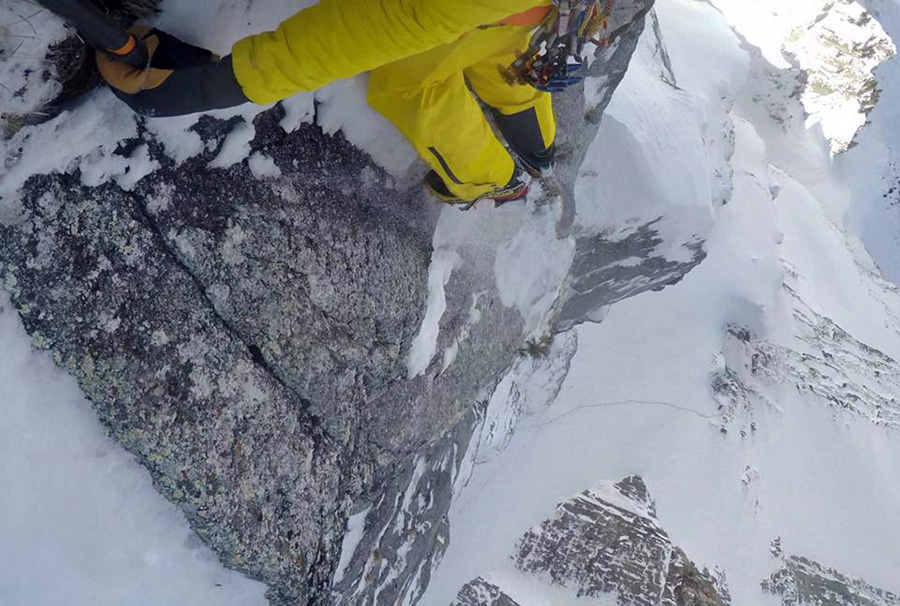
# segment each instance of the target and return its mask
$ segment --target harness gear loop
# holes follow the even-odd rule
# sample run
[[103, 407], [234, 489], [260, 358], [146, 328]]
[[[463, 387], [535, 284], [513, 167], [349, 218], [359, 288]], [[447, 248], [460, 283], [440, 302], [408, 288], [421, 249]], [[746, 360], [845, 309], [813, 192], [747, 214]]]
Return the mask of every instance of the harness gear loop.
[[615, 0], [553, 0], [554, 5], [534, 31], [530, 45], [508, 68], [500, 70], [503, 77], [511, 85], [530, 85], [541, 90], [556, 92], [583, 80], [581, 73], [585, 64], [584, 48], [588, 41], [604, 48], [608, 43], [608, 36], [600, 36], [609, 30], [609, 18], [612, 14]]

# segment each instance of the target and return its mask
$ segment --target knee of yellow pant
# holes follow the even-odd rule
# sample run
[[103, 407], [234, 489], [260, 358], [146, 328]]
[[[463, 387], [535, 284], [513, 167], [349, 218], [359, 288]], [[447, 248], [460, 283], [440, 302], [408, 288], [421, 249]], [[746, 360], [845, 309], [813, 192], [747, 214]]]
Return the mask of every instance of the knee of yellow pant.
[[386, 106], [388, 104], [384, 101], [389, 96], [383, 86], [377, 81], [371, 78], [370, 78], [367, 90], [367, 103], [375, 109], [381, 111], [381, 108]]

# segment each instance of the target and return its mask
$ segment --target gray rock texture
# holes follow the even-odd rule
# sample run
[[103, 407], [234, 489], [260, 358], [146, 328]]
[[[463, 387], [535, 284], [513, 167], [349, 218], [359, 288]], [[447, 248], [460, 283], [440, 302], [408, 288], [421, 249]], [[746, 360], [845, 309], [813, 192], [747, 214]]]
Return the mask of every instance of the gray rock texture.
[[852, 579], [834, 570], [803, 557], [795, 556], [785, 556], [779, 553], [782, 564], [781, 568], [762, 584], [763, 590], [780, 598], [783, 606], [897, 606], [900, 602], [900, 596], [873, 586], [859, 579]]
[[[575, 259], [571, 269], [565, 296], [561, 301], [558, 314], [558, 329], [566, 329], [583, 322], [595, 319], [596, 315], [603, 307], [650, 290], [658, 290], [677, 283], [707, 256], [701, 239], [683, 244], [691, 254], [690, 261], [677, 261], [668, 259], [657, 252], [658, 248], [663, 242], [662, 236], [654, 229], [655, 221], [640, 226], [623, 238], [615, 238], [607, 232], [577, 239]], [[629, 259], [641, 259], [641, 264], [622, 263]]]
[[[484, 309], [485, 322], [472, 327], [467, 347], [451, 370], [408, 380], [403, 357], [422, 320], [433, 219], [418, 192], [374, 203], [363, 191], [348, 189], [363, 169], [377, 171], [362, 153], [313, 127], [276, 141], [278, 110], [257, 119], [258, 132], [269, 153], [294, 157], [277, 183], [252, 180], [246, 165], [212, 173], [202, 157], [178, 168], [164, 166], [153, 181], [128, 194], [112, 186], [90, 189], [79, 186], [77, 175], [33, 178], [27, 185], [22, 206], [0, 226], [3, 281], [36, 344], [74, 374], [110, 432], [146, 464], [163, 493], [181, 506], [198, 532], [228, 564], [268, 583], [275, 603], [322, 603], [331, 599], [330, 582], [338, 559], [347, 511], [353, 501], [372, 499], [422, 446], [465, 419], [481, 391], [495, 382], [521, 345], [521, 318], [500, 304]], [[446, 321], [468, 314], [472, 301], [459, 297], [449, 305]], [[378, 203], [410, 206], [408, 223], [378, 209]], [[472, 266], [457, 273], [460, 285], [482, 269]], [[340, 165], [347, 179], [329, 175], [326, 167]], [[207, 122], [208, 138], [228, 126]]]
[[629, 477], [610, 487], [587, 491], [558, 506], [556, 515], [525, 534], [516, 548], [514, 559], [519, 570], [572, 591], [579, 597], [599, 597], [609, 593], [615, 595], [619, 604], [637, 606], [678, 605], [718, 606], [731, 603], [724, 582], [707, 571], [700, 571], [670, 539], [657, 520], [654, 504], [641, 477]]
[[450, 541], [450, 526], [447, 514], [453, 494], [453, 484], [474, 431], [478, 424], [478, 409], [472, 409], [465, 419], [439, 439], [430, 444], [401, 466], [401, 471], [382, 486], [379, 498], [370, 508], [365, 520], [366, 527], [361, 541], [356, 545], [342, 579], [334, 585], [335, 602], [342, 605], [394, 603], [395, 597], [408, 597], [413, 604], [425, 593], [433, 569], [439, 564]]
[[500, 588], [479, 577], [466, 585], [461, 589], [457, 598], [450, 606], [520, 606], [519, 603], [500, 590]]

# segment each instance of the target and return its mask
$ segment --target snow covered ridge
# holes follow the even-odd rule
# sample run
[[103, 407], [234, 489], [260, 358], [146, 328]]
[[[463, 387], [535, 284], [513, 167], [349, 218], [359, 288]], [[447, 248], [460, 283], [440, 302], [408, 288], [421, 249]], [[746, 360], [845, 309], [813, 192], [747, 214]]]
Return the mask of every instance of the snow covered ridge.
[[800, 556], [788, 556], [784, 554], [779, 540], [775, 540], [772, 547], [772, 554], [782, 565], [762, 586], [767, 593], [780, 597], [784, 606], [791, 606], [807, 604], [861, 605], [868, 606], [900, 606], [900, 595], [873, 586], [859, 579], [851, 579], [835, 570]]
[[[658, 4], [660, 36], [643, 38], [628, 75], [607, 111], [595, 150], [582, 170], [580, 219], [586, 221], [594, 191], [613, 191], [634, 204], [629, 210], [609, 201], [601, 211], [627, 234], [629, 211], [665, 209], [664, 242], [684, 245], [692, 228], [703, 242], [704, 259], [678, 284], [613, 304], [599, 324], [578, 327], [578, 345], [561, 385], [555, 376], [545, 381], [558, 394], [550, 406], [519, 409], [516, 395], [501, 388], [486, 413], [505, 437], [484, 450], [450, 511], [451, 544], [433, 577], [425, 603], [502, 606], [661, 603], [666, 568], [651, 556], [660, 550], [659, 532], [615, 534], [621, 519], [607, 513], [617, 507], [671, 538], [719, 590], [676, 603], [892, 605], [896, 604], [900, 513], [897, 362], [900, 358], [900, 299], [897, 288], [881, 279], [867, 254], [840, 224], [849, 195], [823, 130], [807, 128], [799, 68], [784, 57], [785, 42], [796, 28], [814, 23], [825, 2], [670, 1]], [[632, 473], [644, 478], [656, 503], [652, 524], [603, 490], [584, 490]], [[584, 292], [610, 287], [603, 269], [584, 280]], [[636, 567], [627, 556], [613, 559], [617, 547], [647, 556]], [[784, 552], [769, 549], [774, 537], [783, 537]], [[638, 174], [619, 190], [619, 174]], [[616, 270], [626, 276], [630, 260], [621, 258]], [[656, 584], [640, 584], [647, 569]]]
[[490, 582], [479, 576], [461, 589], [453, 606], [515, 606], [533, 604], [542, 599], [552, 603], [570, 603], [571, 598], [595, 599], [615, 595], [616, 603], [634, 606], [723, 606], [730, 601], [724, 577], [698, 570], [681, 549], [674, 546], [656, 518], [655, 506], [641, 477], [628, 477], [617, 483], [586, 491], [559, 505], [555, 516], [528, 531], [519, 541], [512, 554], [518, 574], [515, 578], [504, 577]]
[[778, 409], [778, 396], [771, 393], [772, 388], [779, 390], [788, 384], [833, 408], [836, 414], [847, 413], [859, 416], [887, 429], [900, 429], [900, 365], [892, 358], [856, 339], [832, 321], [811, 310], [786, 284], [785, 288], [795, 303], [794, 316], [799, 329], [798, 350], [771, 343], [762, 342], [746, 327], [730, 327], [723, 348], [724, 369], [714, 376], [712, 387], [721, 406], [723, 431], [733, 428], [745, 435], [756, 430], [754, 415], [760, 406]]

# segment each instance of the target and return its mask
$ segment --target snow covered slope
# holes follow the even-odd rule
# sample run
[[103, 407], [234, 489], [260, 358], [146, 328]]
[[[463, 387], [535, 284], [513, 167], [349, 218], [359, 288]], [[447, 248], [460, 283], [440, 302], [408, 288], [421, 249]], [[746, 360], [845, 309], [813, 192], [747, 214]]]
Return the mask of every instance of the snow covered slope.
[[[722, 579], [728, 594], [695, 603], [772, 604], [896, 604], [900, 586], [900, 384], [900, 289], [881, 278], [865, 249], [842, 229], [842, 212], [850, 203], [848, 183], [831, 163], [832, 146], [818, 129], [807, 130], [796, 88], [798, 70], [786, 62], [778, 65], [753, 46], [753, 35], [770, 35], [783, 45], [778, 27], [795, 27], [770, 16], [755, 31], [745, 15], [760, 10], [759, 4], [715, 2], [724, 11], [686, 0], [665, 0], [658, 7], [662, 36], [678, 89], [649, 85], [660, 76], [659, 43], [647, 32], [641, 52], [611, 106], [589, 162], [615, 162], [622, 131], [636, 137], [644, 148], [660, 146], [656, 164], [643, 164], [627, 177], [638, 192], [645, 182], [668, 182], [674, 192], [692, 182], [733, 182], [726, 204], [713, 206], [706, 259], [678, 285], [612, 305], [601, 324], [577, 328], [578, 349], [571, 361], [556, 347], [561, 370], [570, 365], [557, 397], [532, 398], [525, 404], [507, 388], [495, 395], [486, 414], [489, 427], [517, 427], [498, 442], [487, 435], [460, 487], [450, 516], [451, 544], [423, 604], [597, 604], [658, 602], [649, 595], [612, 584], [606, 597], [583, 591], [591, 582], [600, 583], [617, 566], [586, 569], [572, 577], [579, 561], [557, 544], [555, 568], [522, 566], [520, 541], [575, 495], [629, 475], [642, 476], [653, 499], [660, 526], [697, 566]], [[585, 187], [578, 206], [615, 217], [637, 212], [643, 197], [597, 200]], [[734, 155], [712, 155], [674, 172], [693, 145], [714, 148], [721, 135], [733, 143]], [[684, 118], [675, 126], [664, 108], [682, 95], [701, 114], [691, 131]], [[783, 11], [812, 7], [794, 2]], [[672, 128], [683, 128], [685, 137], [672, 137]]]
[[[843, 230], [848, 209], [866, 227], [866, 244], [890, 261], [889, 209], [858, 204], [891, 174], [892, 114], [881, 102], [853, 151], [831, 158], [849, 144], [875, 99], [870, 72], [890, 53], [900, 14], [894, 1], [661, 0], [634, 57], [623, 51], [610, 72], [586, 85], [591, 102], [604, 101], [632, 59], [579, 174], [574, 215], [534, 204], [443, 213], [437, 223], [405, 181], [413, 156], [401, 137], [365, 106], [361, 78], [294, 98], [266, 115], [254, 108], [175, 120], [137, 120], [107, 93], [99, 90], [71, 113], [0, 143], [4, 279], [39, 347], [49, 347], [82, 383], [110, 431], [147, 459], [162, 489], [230, 565], [267, 579], [277, 604], [312, 602], [458, 604], [815, 604], [897, 604], [900, 536], [900, 289], [882, 278], [866, 249]], [[221, 50], [246, 31], [270, 26], [309, 2], [167, 1], [161, 25], [186, 39]], [[220, 578], [242, 604], [260, 599], [260, 589], [172, 547], [170, 582], [177, 595], [146, 593], [149, 602], [215, 602], [207, 580]], [[0, 547], [4, 559], [26, 552], [40, 562], [54, 562], [31, 533], [41, 521], [16, 504], [49, 488], [30, 483], [31, 444], [14, 441], [9, 473], [19, 495], [2, 523], [20, 531]], [[102, 535], [84, 562], [104, 570], [104, 552], [146, 555], [121, 530]], [[163, 512], [155, 534], [183, 537], [185, 521], [140, 491], [137, 509]], [[24, 94], [19, 113], [53, 92], [42, 80]], [[100, 428], [87, 425], [73, 439], [95, 444]], [[92, 459], [78, 473], [108, 478]], [[48, 418], [30, 419], [22, 428], [44, 431]], [[130, 597], [144, 590], [125, 582], [114, 589]], [[2, 64], [21, 76], [23, 55]], [[128, 579], [145, 579], [143, 567], [129, 567]], [[867, 19], [863, 8], [880, 8], [882, 20]], [[882, 100], [900, 93], [889, 77]], [[101, 511], [131, 511], [116, 500]], [[21, 337], [9, 349], [24, 356]], [[176, 573], [195, 573], [195, 586]], [[115, 486], [139, 480], [114, 476]]]
[[266, 603], [264, 586], [224, 569], [212, 552], [200, 545], [182, 516], [155, 491], [148, 472], [105, 435], [74, 381], [55, 366], [47, 356], [30, 350], [30, 343], [4, 294], [0, 300], [0, 522], [0, 603], [11, 606], [46, 606], [66, 604], [93, 606], [181, 604], [246, 606]]

